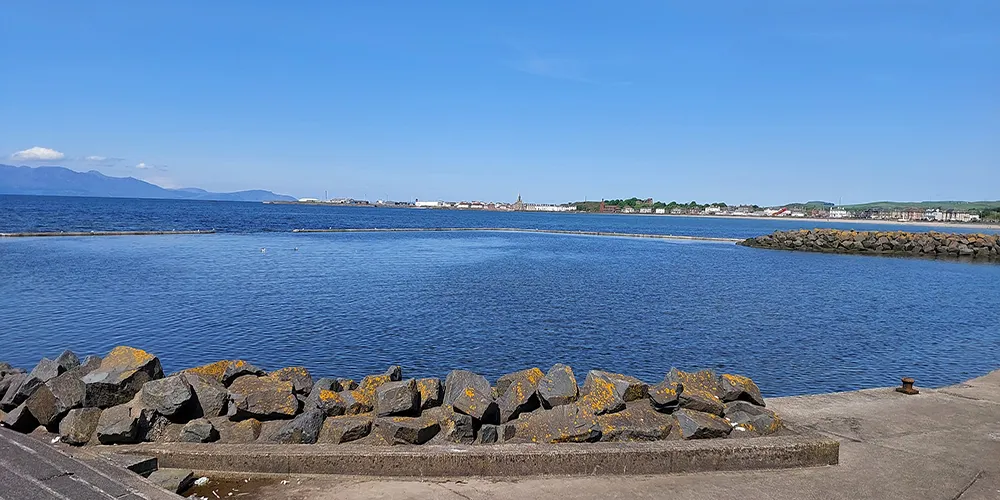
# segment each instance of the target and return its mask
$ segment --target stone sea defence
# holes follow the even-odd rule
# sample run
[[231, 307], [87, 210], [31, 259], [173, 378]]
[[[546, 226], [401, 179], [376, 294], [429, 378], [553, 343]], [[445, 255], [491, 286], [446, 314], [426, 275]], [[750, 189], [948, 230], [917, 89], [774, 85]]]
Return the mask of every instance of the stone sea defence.
[[737, 244], [744, 246], [759, 248], [829, 253], [861, 254], [937, 258], [947, 258], [986, 262], [1000, 262], [1000, 238], [996, 235], [934, 232], [916, 233], [897, 231], [849, 231], [833, 229], [778, 231], [771, 234], [748, 239]]
[[29, 372], [0, 362], [0, 419], [3, 425], [26, 434], [42, 427], [72, 445], [155, 443], [225, 443], [409, 445], [457, 443], [471, 445], [502, 443], [573, 443], [745, 438], [784, 433], [781, 419], [766, 407], [758, 387], [750, 378], [710, 371], [685, 372], [673, 368], [659, 383], [649, 384], [628, 375], [592, 370], [580, 380], [570, 366], [556, 364], [546, 372], [532, 367], [502, 376], [494, 383], [471, 371], [453, 370], [444, 378], [405, 378], [399, 365], [357, 380], [328, 377], [316, 379], [303, 367], [289, 367], [267, 372], [243, 360], [225, 360], [164, 376], [158, 357], [141, 350], [121, 345], [105, 356], [80, 359], [68, 350], [54, 360], [43, 359]]

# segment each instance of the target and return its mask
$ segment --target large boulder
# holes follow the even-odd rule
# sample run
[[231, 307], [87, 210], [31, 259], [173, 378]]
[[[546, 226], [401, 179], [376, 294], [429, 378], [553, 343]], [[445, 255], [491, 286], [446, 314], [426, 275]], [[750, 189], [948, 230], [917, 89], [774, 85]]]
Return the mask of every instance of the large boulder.
[[750, 402], [759, 406], [765, 406], [764, 400], [758, 387], [750, 378], [738, 375], [728, 374], [724, 374], [720, 376], [721, 397], [719, 398], [725, 403], [741, 400]]
[[571, 367], [561, 364], [555, 364], [539, 382], [537, 392], [542, 406], [547, 409], [562, 405], [573, 403], [578, 399], [579, 391], [578, 383]]
[[724, 393], [718, 377], [713, 370], [703, 370], [696, 372], [686, 372], [673, 368], [665, 377], [664, 382], [674, 382], [680, 384], [684, 389], [679, 395], [679, 407], [700, 412], [710, 413], [717, 416], [721, 416], [723, 411], [723, 402], [721, 398]]
[[629, 382], [618, 377], [618, 375], [592, 369], [588, 374], [583, 387], [583, 395], [578, 404], [594, 415], [599, 415], [624, 410], [626, 402], [625, 397], [629, 390]]
[[165, 378], [149, 381], [141, 389], [141, 401], [144, 406], [151, 409], [173, 421], [180, 422], [189, 420], [192, 415], [195, 404], [194, 394], [187, 380], [182, 375], [176, 375]]
[[633, 401], [645, 398], [648, 392], [648, 385], [637, 378], [621, 374], [597, 370], [591, 370], [588, 374], [583, 387], [583, 393], [589, 393], [592, 387], [599, 382], [602, 385], [610, 384], [617, 395], [621, 399], [625, 402]]
[[61, 437], [61, 441], [71, 445], [77, 446], [87, 444], [95, 434], [102, 411], [100, 408], [76, 408], [69, 411], [66, 415], [59, 423], [59, 433]]
[[536, 411], [525, 415], [511, 423], [502, 427], [508, 428], [513, 427], [513, 436], [505, 441], [516, 443], [554, 443], [577, 442], [591, 442], [599, 440], [601, 436], [600, 427], [593, 413], [577, 404], [555, 406], [553, 409]]
[[483, 376], [467, 370], [452, 370], [447, 376], [445, 380], [445, 390], [442, 402], [445, 405], [452, 405], [457, 397], [470, 388], [475, 389], [477, 392], [485, 394], [492, 394], [492, 388], [488, 380]]
[[2, 399], [0, 399], [0, 410], [9, 412], [26, 401], [34, 392], [44, 385], [44, 381], [35, 376], [28, 374], [15, 374], [7, 377], [10, 381], [8, 388]]
[[545, 375], [539, 368], [532, 368], [503, 376], [498, 380], [496, 388], [498, 396], [497, 401], [500, 423], [506, 423], [511, 420], [517, 418], [520, 414], [534, 410], [540, 407], [540, 403], [537, 393], [538, 384]]
[[125, 403], [105, 409], [100, 415], [97, 426], [96, 433], [98, 440], [101, 444], [130, 444], [140, 442], [142, 438], [142, 431], [148, 424], [145, 413], [133, 404]]
[[311, 444], [316, 443], [322, 429], [325, 417], [325, 413], [318, 409], [311, 409], [297, 416], [282, 427], [275, 438], [276, 442], [286, 444]]
[[341, 385], [340, 379], [325, 377], [315, 381], [310, 391], [310, 396], [314, 391], [323, 390], [338, 392], [345, 390], [349, 390]]
[[[437, 420], [440, 426], [440, 431], [435, 438], [435, 440], [466, 444], [471, 444], [475, 441], [476, 435], [475, 421], [471, 416], [454, 411], [453, 407], [445, 406], [441, 406], [425, 411], [422, 415]], [[495, 427], [494, 425], [486, 424], [482, 427]]]
[[199, 443], [205, 443], [218, 440], [219, 435], [213, 424], [207, 419], [203, 418], [199, 418], [186, 423], [182, 428], [178, 439], [180, 442]]
[[258, 439], [262, 430], [262, 423], [258, 420], [251, 418], [234, 423], [230, 429], [225, 442], [239, 444], [252, 443]]
[[126, 403], [132, 399], [146, 382], [163, 378], [163, 371], [158, 358], [144, 351], [125, 346], [118, 346], [102, 359], [100, 367], [85, 375], [82, 379], [86, 386], [85, 406], [92, 407], [107, 408]]
[[295, 396], [291, 382], [267, 376], [244, 375], [238, 378], [228, 387], [234, 407], [234, 415], [235, 419], [255, 418], [259, 420], [284, 419], [292, 418], [298, 413], [299, 403]]
[[381, 417], [398, 415], [402, 416], [419, 413], [420, 401], [420, 393], [414, 379], [409, 379], [405, 381], [389, 382], [383, 384], [376, 389], [375, 408], [376, 416]]
[[194, 395], [195, 403], [195, 416], [208, 418], [212, 418], [226, 414], [229, 398], [229, 394], [225, 386], [220, 382], [212, 378], [204, 377], [188, 373], [184, 373], [179, 375], [190, 387]]
[[346, 416], [339, 416], [328, 418], [324, 421], [320, 435], [319, 442], [326, 443], [340, 444], [353, 441], [364, 438], [370, 434], [373, 423], [373, 418], [369, 415], [350, 415]]
[[420, 409], [424, 410], [439, 406], [442, 402], [443, 390], [440, 378], [421, 378], [416, 381], [417, 385], [417, 389], [420, 395]]
[[157, 469], [150, 474], [148, 479], [168, 492], [180, 494], [194, 485], [195, 479], [193, 472], [189, 470], [181, 469]]
[[349, 404], [343, 395], [349, 395], [349, 393], [339, 393], [332, 390], [320, 389], [315, 386], [307, 399], [306, 406], [307, 410], [312, 408], [316, 408], [323, 412], [325, 416], [333, 416], [344, 415], [348, 411]]
[[401, 368], [398, 366], [391, 366], [384, 374], [376, 375], [369, 375], [363, 378], [357, 389], [350, 391], [349, 408], [348, 414], [358, 414], [372, 411], [375, 405], [377, 389], [384, 384], [391, 382], [396, 382], [401, 380]]
[[247, 375], [264, 376], [266, 372], [243, 360], [222, 360], [220, 361], [184, 370], [180, 373], [189, 373], [213, 379], [227, 386], [239, 377]]
[[602, 415], [595, 417], [601, 433], [600, 441], [653, 441], [667, 439], [673, 426], [674, 419], [669, 416], [655, 410], [647, 400], [639, 400], [627, 403], [626, 408], [619, 412]]
[[70, 350], [65, 350], [55, 360], [56, 364], [63, 368], [63, 372], [72, 370], [80, 366], [81, 362], [77, 355]]
[[308, 370], [304, 367], [298, 366], [278, 369], [270, 373], [271, 376], [281, 380], [285, 380], [292, 383], [294, 391], [299, 394], [309, 394], [313, 387], [314, 380]]
[[440, 423], [431, 416], [423, 415], [419, 417], [382, 417], [375, 419], [374, 424], [375, 431], [386, 443], [394, 445], [401, 444], [413, 444], [417, 445], [425, 443], [434, 437], [440, 430]]
[[719, 438], [728, 436], [732, 430], [732, 426], [725, 420], [713, 414], [696, 411], [688, 409], [681, 409], [673, 413], [681, 432], [683, 439], [696, 439]]
[[450, 406], [457, 412], [473, 417], [478, 425], [485, 424], [498, 424], [500, 416], [499, 411], [499, 407], [493, 398], [492, 391], [483, 391], [480, 387], [474, 386], [468, 386], [465, 390], [456, 395]]
[[671, 413], [679, 408], [680, 404], [680, 396], [683, 391], [683, 386], [676, 382], [664, 381], [649, 388], [648, 395], [652, 407], [657, 411], [664, 413]]
[[38, 422], [28, 409], [25, 403], [23, 403], [4, 415], [1, 422], [5, 426], [22, 433], [27, 433], [31, 432], [39, 426]]
[[733, 431], [729, 437], [752, 437], [768, 435], [777, 432], [783, 428], [783, 423], [779, 416], [773, 411], [746, 401], [740, 400], [726, 403], [724, 413], [725, 418], [733, 425]]
[[81, 380], [68, 371], [47, 382], [32, 394], [25, 403], [40, 425], [51, 427], [57, 424], [62, 417], [72, 409], [82, 406], [86, 395], [86, 386]]

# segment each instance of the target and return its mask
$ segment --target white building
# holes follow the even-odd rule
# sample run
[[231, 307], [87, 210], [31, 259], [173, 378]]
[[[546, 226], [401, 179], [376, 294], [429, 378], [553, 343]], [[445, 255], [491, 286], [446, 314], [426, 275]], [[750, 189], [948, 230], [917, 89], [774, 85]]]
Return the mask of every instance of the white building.
[[314, 198], [302, 198], [298, 199], [298, 202], [307, 203], [313, 203], [318, 202], [321, 200]]
[[828, 217], [834, 219], [841, 219], [848, 218], [852, 215], [846, 209], [834, 207], [830, 209]]
[[654, 210], [656, 214], [666, 214], [666, 209], [664, 208], [658, 208]]
[[575, 211], [577, 207], [573, 206], [561, 206], [557, 205], [535, 204], [525, 204], [525, 210], [528, 211], [551, 212], [560, 212]]
[[715, 215], [719, 214], [722, 210], [721, 207], [715, 206], [709, 206], [704, 209], [704, 213], [707, 215]]
[[644, 214], [651, 214], [653, 210], [651, 209], [653, 208], [646, 207], [642, 207], [644, 208], [640, 208], [639, 213]]
[[446, 206], [442, 201], [421, 201], [417, 200], [413, 206], [424, 208], [438, 208]]

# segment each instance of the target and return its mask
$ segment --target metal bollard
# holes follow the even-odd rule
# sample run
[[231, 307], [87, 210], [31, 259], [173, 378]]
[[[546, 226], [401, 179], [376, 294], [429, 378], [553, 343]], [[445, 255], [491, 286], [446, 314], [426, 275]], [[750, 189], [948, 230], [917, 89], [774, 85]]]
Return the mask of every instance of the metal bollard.
[[919, 390], [915, 389], [913, 386], [915, 379], [908, 377], [903, 377], [902, 380], [902, 386], [895, 389], [897, 393], [898, 392], [909, 395], [914, 395], [919, 394]]

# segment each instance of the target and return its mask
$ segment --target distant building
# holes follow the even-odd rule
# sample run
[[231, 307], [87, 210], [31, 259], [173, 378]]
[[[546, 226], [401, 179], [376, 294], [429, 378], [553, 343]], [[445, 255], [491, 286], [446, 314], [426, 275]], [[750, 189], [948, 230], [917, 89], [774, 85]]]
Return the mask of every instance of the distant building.
[[851, 217], [851, 213], [845, 209], [835, 207], [830, 209], [828, 217], [834, 219], [843, 219]]
[[666, 213], [666, 209], [664, 208], [659, 208], [655, 209], [655, 211], [656, 214], [664, 214]]
[[639, 213], [644, 214], [651, 214], [653, 210], [654, 209], [647, 207], [643, 207], [645, 208], [640, 208]]
[[629, 214], [635, 213], [635, 209], [633, 207], [627, 206], [621, 209], [622, 213]]
[[415, 207], [426, 208], [438, 208], [446, 206], [442, 201], [424, 201], [416, 200], [414, 204]]
[[520, 194], [519, 193], [516, 202], [512, 205], [512, 209], [516, 211], [524, 211], [526, 208], [524, 202], [523, 202]]
[[315, 203], [320, 201], [319, 199], [313, 198], [302, 198], [298, 199], [298, 202], [305, 203]]

